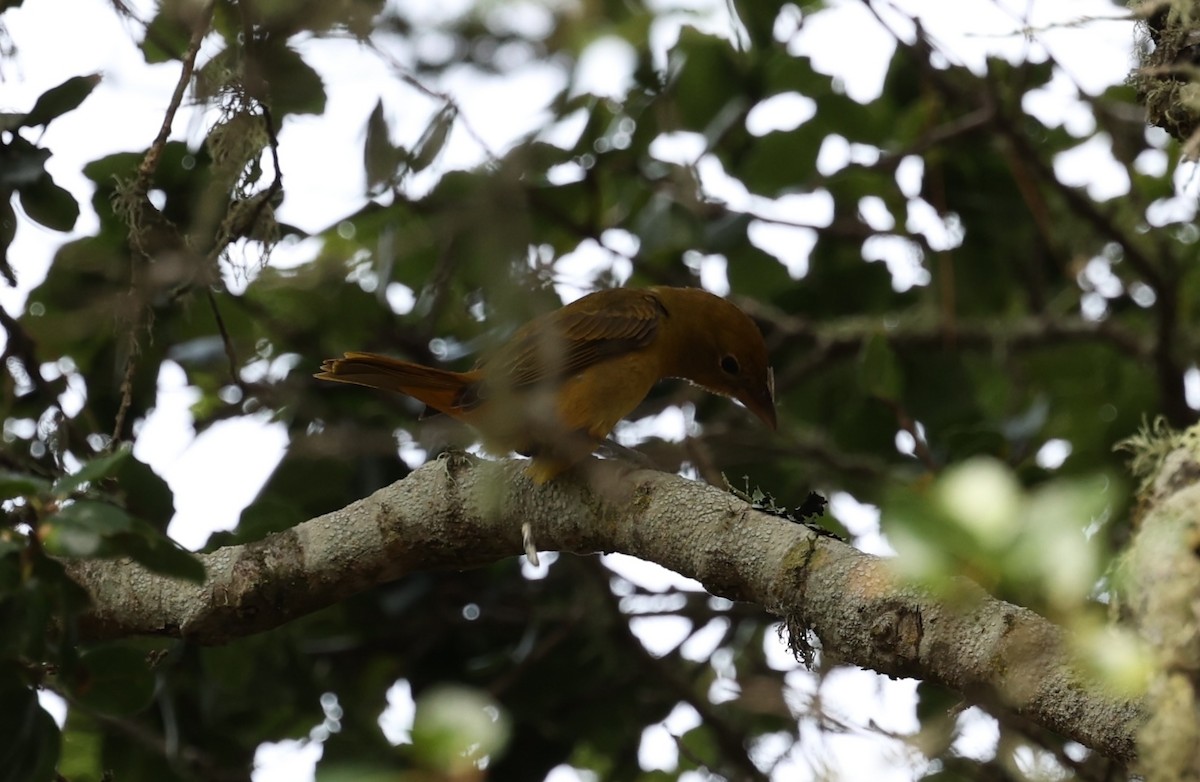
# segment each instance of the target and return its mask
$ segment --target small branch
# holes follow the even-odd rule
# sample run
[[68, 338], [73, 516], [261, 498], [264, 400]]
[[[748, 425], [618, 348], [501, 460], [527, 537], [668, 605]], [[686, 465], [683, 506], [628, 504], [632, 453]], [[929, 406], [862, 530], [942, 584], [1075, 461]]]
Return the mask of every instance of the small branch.
[[1197, 585], [1200, 581], [1200, 453], [1200, 424], [1176, 436], [1159, 430], [1144, 431], [1123, 445], [1133, 452], [1133, 468], [1144, 480], [1137, 497], [1138, 524], [1121, 562], [1122, 606], [1151, 653], [1153, 667], [1146, 700], [1148, 718], [1137, 739], [1149, 781], [1200, 779], [1200, 756], [1195, 749], [1200, 740], [1200, 723], [1196, 707], [1200, 699], [1200, 679], [1195, 662], [1200, 658], [1200, 633], [1197, 629]]
[[128, 196], [133, 207], [129, 220], [129, 241], [134, 254], [134, 260], [128, 297], [133, 309], [126, 337], [127, 354], [121, 386], [121, 397], [109, 446], [114, 448], [119, 442], [132, 401], [133, 383], [139, 351], [138, 334], [147, 319], [147, 305], [139, 293], [138, 257], [144, 259], [146, 251], [141, 235], [143, 226], [164, 220], [148, 199], [149, 188], [167, 142], [173, 122], [187, 88], [191, 81], [199, 48], [209, 28], [212, 6], [209, 2], [193, 29], [188, 49], [183, 58], [181, 72], [157, 135], [139, 165], [133, 186]]
[[229, 367], [230, 375], [233, 383], [245, 393], [249, 392], [240, 375], [239, 366], [234, 345], [219, 309], [215, 295], [210, 287], [206, 286], [205, 290], [207, 298], [222, 340]]
[[754, 299], [739, 298], [735, 301], [753, 317], [768, 324], [767, 337], [773, 338], [772, 329], [787, 343], [812, 344], [812, 353], [803, 361], [795, 362], [776, 378], [779, 389], [786, 389], [795, 380], [809, 376], [832, 361], [857, 355], [867, 340], [882, 334], [893, 349], [899, 351], [953, 348], [960, 350], [985, 350], [991, 352], [1023, 351], [1076, 342], [1095, 342], [1107, 345], [1137, 362], [1151, 363], [1155, 355], [1155, 343], [1113, 321], [1094, 321], [1076, 317], [1049, 317], [1035, 316], [987, 321], [958, 321], [951, 335], [938, 324], [909, 323], [884, 331], [878, 318], [818, 322], [781, 312]]
[[888, 562], [784, 520], [757, 512], [729, 493], [672, 475], [630, 468], [617, 462], [590, 461], [576, 472], [538, 488], [523, 474], [521, 461], [486, 462], [459, 457], [430, 463], [365, 499], [252, 544], [226, 547], [200, 556], [210, 574], [205, 585], [194, 585], [151, 574], [129, 561], [71, 560], [67, 572], [92, 595], [93, 607], [79, 622], [81, 636], [96, 639], [145, 634], [179, 637], [206, 644], [218, 644], [263, 631], [415, 571], [477, 567], [522, 553], [521, 522], [528, 522], [544, 549], [578, 553], [619, 551], [650, 560], [700, 581], [711, 594], [759, 604], [799, 631], [811, 631], [820, 638], [824, 655], [894, 676], [919, 677], [976, 697], [996, 698], [1013, 711], [1123, 763], [1134, 759], [1134, 734], [1144, 715], [1139, 702], [1114, 697], [1076, 672], [1065, 632], [1033, 612], [992, 598], [971, 582], [958, 578], [949, 589], [955, 600], [949, 604], [898, 580]]
[[121, 434], [124, 428], [127, 414], [132, 402], [133, 384], [133, 378], [136, 368], [136, 338], [131, 331], [129, 338], [130, 351], [126, 361], [120, 389], [121, 397], [114, 424], [113, 432], [109, 444], [109, 449], [115, 449], [120, 442]]
[[136, 192], [144, 194], [148, 191], [152, 177], [157, 168], [171, 130], [175, 116], [182, 102], [183, 96], [190, 83], [199, 49], [204, 38], [208, 31], [211, 18], [212, 6], [210, 2], [193, 30], [188, 48], [182, 60], [182, 69], [158, 133], [138, 168], [135, 186]]
[[1080, 191], [1061, 182], [1052, 169], [1037, 153], [1022, 134], [1010, 126], [1000, 123], [1003, 132], [1021, 158], [1029, 163], [1043, 182], [1056, 190], [1070, 209], [1093, 228], [1097, 234], [1120, 246], [1124, 257], [1132, 269], [1155, 294], [1157, 321], [1156, 337], [1151, 357], [1157, 376], [1164, 413], [1173, 424], [1181, 426], [1196, 420], [1196, 414], [1187, 405], [1184, 390], [1182, 369], [1174, 358], [1177, 338], [1177, 289], [1173, 259], [1168, 255], [1154, 261], [1146, 254], [1135, 239], [1120, 228], [1117, 220], [1105, 213]]

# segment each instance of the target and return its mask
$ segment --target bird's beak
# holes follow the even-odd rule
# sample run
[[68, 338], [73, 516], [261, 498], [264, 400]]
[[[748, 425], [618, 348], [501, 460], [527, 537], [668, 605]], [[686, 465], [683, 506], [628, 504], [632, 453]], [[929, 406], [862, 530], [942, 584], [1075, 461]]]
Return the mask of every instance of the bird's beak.
[[742, 395], [739, 399], [745, 406], [773, 430], [777, 430], [777, 419], [774, 396], [774, 384], [773, 369], [768, 368], [766, 385], [749, 391]]

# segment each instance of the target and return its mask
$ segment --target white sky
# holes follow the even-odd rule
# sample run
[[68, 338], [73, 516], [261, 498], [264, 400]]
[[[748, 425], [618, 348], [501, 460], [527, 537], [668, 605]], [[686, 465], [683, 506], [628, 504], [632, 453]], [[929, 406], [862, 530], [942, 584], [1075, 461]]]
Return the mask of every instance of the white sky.
[[[17, 315], [30, 289], [40, 282], [56, 248], [69, 238], [94, 233], [98, 223], [90, 210], [90, 185], [80, 173], [83, 163], [112, 152], [145, 148], [156, 132], [179, 70], [176, 63], [146, 66], [132, 41], [141, 33], [118, 19], [104, 0], [72, 0], [69, 15], [60, 3], [31, 2], [0, 17], [20, 50], [15, 60], [0, 64], [0, 111], [27, 111], [40, 93], [72, 76], [101, 71], [105, 79], [81, 108], [53, 122], [40, 142], [55, 153], [47, 166], [57, 182], [74, 193], [85, 209], [74, 233], [67, 237], [22, 219], [10, 253], [21, 281], [17, 289], [0, 288], [0, 305]], [[1090, 111], [1076, 98], [1076, 85], [1093, 94], [1124, 80], [1131, 64], [1132, 24], [1112, 21], [1057, 28], [1064, 21], [1121, 14], [1106, 0], [897, 0], [894, 5], [916, 15], [949, 56], [980, 71], [986, 53], [1042, 59], [1047, 48], [1065, 67], [1048, 87], [1026, 98], [1027, 110], [1082, 137], [1093, 129]], [[279, 137], [287, 198], [277, 214], [280, 219], [314, 232], [364, 203], [361, 154], [364, 122], [382, 96], [398, 142], [414, 142], [438, 104], [395, 79], [391, 66], [351, 41], [311, 41], [301, 46], [305, 57], [323, 75], [329, 100], [323, 116], [288, 118]], [[188, 410], [196, 394], [186, 387], [182, 370], [168, 363], [160, 375], [158, 406], [140, 430], [135, 452], [171, 484], [178, 513], [169, 531], [186, 546], [198, 547], [213, 530], [230, 529], [281, 457], [287, 442], [283, 427], [257, 417], [221, 422], [196, 438]], [[814, 779], [827, 770], [841, 780], [907, 780], [923, 768], [910, 751], [868, 729], [872, 722], [901, 733], [916, 729], [911, 705], [915, 683], [844, 670], [820, 683], [821, 706], [852, 726], [843, 734], [818, 730], [808, 717], [801, 719], [804, 742], [789, 748], [763, 740], [762, 757], [788, 754], [776, 771], [779, 779]], [[454, 96], [471, 126], [494, 153], [544, 123], [546, 100], [566, 83], [564, 74], [550, 65], [533, 64], [501, 79], [452, 68], [434, 87]], [[839, 77], [852, 97], [865, 102], [878, 95], [894, 41], [857, 0], [845, 0], [812, 17], [789, 43], [790, 51], [810, 55], [816, 69]], [[710, 159], [697, 161], [705, 187], [740, 208], [777, 211], [818, 224], [829, 220], [829, 204], [819, 196], [793, 196], [782, 204], [750, 197]], [[1100, 137], [1057, 161], [1063, 178], [1100, 196], [1117, 195], [1128, 185]], [[595, 92], [620, 95], [633, 59], [625, 43], [611, 37], [595, 42], [583, 58], [579, 85]], [[720, 675], [721, 661], [704, 631], [686, 641], [690, 628], [678, 621], [639, 619], [633, 626], [648, 648], [661, 653], [683, 643], [685, 657], [710, 660]], [[256, 781], [311, 779], [319, 743], [264, 745], [257, 759]], [[649, 767], [673, 767], [677, 759], [675, 736], [695, 723], [695, 713], [683, 707], [644, 734], [641, 757]], [[812, 237], [797, 229], [758, 225], [753, 240], [779, 252], [794, 277], [804, 275]], [[833, 507], [867, 551], [890, 552], [873, 510], [844, 495], [833, 496]], [[699, 586], [659, 567], [614, 555], [605, 562], [618, 573], [652, 589]], [[817, 681], [791, 661], [772, 634], [765, 650], [773, 666], [786, 671], [796, 713], [817, 693]], [[615, 256], [593, 242], [562, 262], [564, 293], [577, 296], [591, 269]], [[456, 128], [438, 165], [424, 177], [427, 188], [439, 169], [474, 165], [486, 157], [472, 136]], [[803, 99], [790, 97], [753, 116], [753, 132], [799, 124], [812, 112]], [[394, 706], [381, 719], [388, 736], [402, 737], [411, 721], [411, 697], [402, 681], [388, 695]], [[620, 433], [627, 441], [655, 431], [681, 437], [691, 423], [686, 412], [673, 411], [654, 422], [627, 425]], [[984, 757], [996, 739], [990, 722], [977, 718], [959, 741], [961, 752]], [[503, 11], [513, 26], [533, 30], [546, 19], [539, 2], [511, 2]], [[177, 116], [172, 137], [198, 141], [211, 118], [187, 109]], [[407, 2], [427, 19], [457, 13], [468, 0]], [[880, 256], [904, 284], [921, 284], [921, 272], [884, 247]], [[697, 160], [695, 143], [683, 134], [654, 151], [663, 158]], [[726, 288], [723, 259], [697, 259], [706, 286], [719, 292]], [[706, 8], [713, 30], [729, 31], [724, 0], [694, 0], [681, 6]], [[841, 167], [854, 150], [833, 137], [822, 152], [821, 169]], [[680, 16], [657, 23], [651, 39], [665, 53], [682, 22]], [[297, 263], [312, 254], [310, 244], [277, 252], [276, 263]], [[637, 240], [622, 232], [609, 232], [604, 245], [619, 250]], [[905, 166], [900, 185], [914, 194], [922, 171]], [[732, 697], [737, 683], [719, 675], [713, 698]], [[910, 32], [905, 18], [885, 9], [884, 18], [903, 36]], [[578, 776], [564, 767], [551, 774], [552, 782], [570, 782]], [[1033, 40], [1011, 34], [1026, 22], [1039, 32]], [[398, 48], [389, 53], [402, 65], [412, 53]], [[659, 0], [654, 8], [680, 8], [681, 4]], [[132, 4], [148, 19], [147, 1]], [[438, 47], [436, 36], [418, 45]], [[1146, 161], [1165, 168], [1165, 158]]]

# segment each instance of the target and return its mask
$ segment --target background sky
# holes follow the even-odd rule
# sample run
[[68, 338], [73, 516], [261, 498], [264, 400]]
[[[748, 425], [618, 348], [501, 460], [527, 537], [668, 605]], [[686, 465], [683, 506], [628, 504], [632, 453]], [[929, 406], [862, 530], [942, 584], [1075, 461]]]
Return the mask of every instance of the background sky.
[[[909, 36], [916, 16], [948, 58], [982, 72], [986, 56], [1040, 60], [1050, 53], [1061, 66], [1050, 85], [1027, 96], [1025, 107], [1049, 125], [1063, 125], [1076, 136], [1092, 132], [1094, 121], [1079, 92], [1095, 94], [1124, 81], [1132, 65], [1136, 30], [1123, 9], [1101, 0], [902, 0], [877, 6], [890, 32], [857, 0], [843, 0], [797, 24], [779, 26], [791, 52], [810, 56], [816, 70], [839, 77], [850, 97], [867, 102], [879, 94], [896, 35]], [[119, 17], [104, 0], [72, 0], [69, 15], [61, 3], [30, 0], [0, 17], [18, 53], [0, 63], [0, 111], [28, 111], [39, 94], [72, 76], [101, 72], [104, 80], [81, 107], [50, 124], [40, 143], [54, 152], [46, 168], [84, 207], [74, 233], [65, 236], [21, 218], [10, 253], [20, 285], [0, 288], [0, 305], [16, 316], [62, 242], [95, 232], [98, 222], [90, 210], [91, 184], [81, 175], [82, 164], [113, 152], [144, 149], [154, 137], [180, 70], [177, 62], [147, 66], [136, 46], [142, 28]], [[279, 136], [286, 197], [276, 216], [282, 221], [314, 233], [365, 203], [362, 152], [366, 119], [381, 98], [398, 143], [412, 144], [442, 104], [395, 78], [417, 51], [446, 45], [433, 33], [407, 42], [386, 39], [377, 52], [347, 40], [303, 40], [299, 49], [326, 82], [328, 105], [320, 117], [287, 117]], [[212, 531], [231, 528], [284, 453], [286, 435], [267, 415], [220, 422], [196, 437], [188, 408], [195, 399], [180, 368], [167, 365], [160, 374], [158, 405], [139, 430], [135, 453], [169, 481], [178, 511], [169, 533], [191, 549], [202, 545]], [[784, 777], [803, 780], [826, 770], [843, 779], [909, 780], [921, 760], [900, 742], [882, 740], [871, 724], [899, 734], [917, 729], [911, 706], [915, 684], [856, 670], [836, 671], [819, 683], [768, 636], [768, 657], [787, 677], [797, 707], [819, 696], [823, 710], [848, 726], [846, 732], [829, 732], [808, 720], [799, 752], [787, 745], [762, 750], [790, 755]], [[428, 86], [453, 97], [463, 114], [438, 162], [409, 182], [415, 194], [425, 191], [444, 170], [477, 165], [545, 123], [547, 100], [570, 82], [561, 66], [534, 62], [502, 76], [487, 76], [454, 67]], [[753, 199], [711, 159], [699, 158], [697, 139], [679, 133], [655, 146], [656, 157], [696, 162], [706, 192], [728, 201], [812, 223], [829, 220], [828, 207], [820, 198]], [[1056, 160], [1058, 175], [1100, 197], [1121, 195], [1129, 185], [1124, 172], [1111, 157], [1101, 136]], [[634, 53], [616, 38], [600, 38], [584, 53], [572, 89], [620, 97], [629, 82]], [[652, 31], [656, 54], [663, 59], [685, 21], [727, 35], [733, 29], [724, 0], [648, 3], [667, 14]], [[255, 780], [309, 780], [321, 746], [315, 742], [263, 745]], [[643, 737], [643, 763], [673, 768], [677, 753], [673, 738], [700, 720], [692, 709], [683, 706]], [[559, 264], [561, 293], [568, 299], [583, 294], [592, 270], [619, 257], [591, 240]], [[754, 240], [779, 255], [795, 278], [804, 275], [811, 239], [803, 230], [763, 225]], [[835, 494], [831, 506], [868, 552], [887, 553], [872, 509]], [[811, 103], [798, 94], [773, 101], [750, 117], [751, 132], [794, 126], [811, 116]], [[605, 560], [618, 573], [649, 588], [700, 587], [658, 566], [615, 555]], [[651, 651], [666, 652], [685, 640], [688, 625], [660, 618], [635, 620], [634, 629]], [[502, 5], [505, 23], [521, 31], [542, 32], [551, 21], [544, 2], [521, 0]], [[391, 689], [381, 724], [392, 740], [404, 739], [413, 703], [404, 681]], [[627, 443], [651, 433], [682, 438], [691, 422], [677, 409], [619, 431]], [[898, 287], [924, 283], [924, 272], [901, 247], [878, 246], [878, 259], [889, 264]], [[188, 105], [176, 117], [171, 136], [197, 145], [216, 114]], [[400, 3], [415, 20], [450, 18], [470, 7], [470, 0], [408, 0]], [[987, 757], [996, 735], [989, 718], [979, 717], [958, 742], [964, 755]], [[817, 167], [833, 171], [863, 152], [832, 136], [822, 149]], [[297, 264], [314, 255], [313, 241], [288, 242], [272, 256], [272, 264]], [[1195, 209], [1189, 168], [1176, 174], [1181, 196], [1161, 206], [1173, 215]], [[716, 633], [702, 630], [685, 641], [683, 655], [699, 660], [712, 658]], [[696, 258], [705, 287], [727, 293], [723, 262]], [[951, 246], [956, 239], [931, 210], [922, 230]], [[398, 312], [412, 306], [411, 290], [390, 287], [387, 300]], [[542, 134], [572, 141], [580, 130], [568, 120]], [[719, 678], [711, 695], [716, 700], [736, 695], [736, 683]], [[139, 18], [150, 19], [154, 5], [143, 0], [129, 4]], [[1149, 171], [1165, 171], [1165, 154], [1139, 161]], [[287, 372], [293, 367], [263, 364], [248, 373]], [[631, 239], [611, 231], [604, 243], [617, 248]], [[425, 454], [410, 447], [401, 456], [419, 463]], [[901, 169], [898, 176], [918, 183], [921, 172]], [[564, 768], [552, 777], [558, 782], [579, 778]], [[1200, 379], [1192, 372], [1192, 401], [1200, 397]], [[63, 400], [67, 412], [79, 408], [79, 396]], [[231, 273], [227, 282], [238, 290], [246, 278]], [[216, 52], [206, 45], [200, 61]]]

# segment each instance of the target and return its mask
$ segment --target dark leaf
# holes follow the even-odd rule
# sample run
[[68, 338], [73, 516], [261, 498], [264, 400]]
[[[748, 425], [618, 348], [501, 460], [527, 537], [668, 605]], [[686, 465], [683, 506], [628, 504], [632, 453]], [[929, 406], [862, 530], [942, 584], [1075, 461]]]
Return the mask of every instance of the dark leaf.
[[383, 101], [378, 101], [367, 122], [366, 135], [364, 150], [364, 163], [369, 191], [376, 191], [382, 186], [388, 185], [396, 174], [397, 167], [404, 154], [390, 141], [388, 124], [384, 112]]
[[118, 644], [110, 644], [86, 650], [81, 654], [71, 682], [72, 692], [81, 704], [105, 714], [123, 716], [135, 714], [145, 709], [153, 699], [155, 681], [143, 651]]
[[178, 59], [187, 51], [191, 33], [187, 24], [180, 12], [180, 7], [186, 4], [174, 3], [160, 3], [158, 12], [146, 28], [145, 34], [140, 45], [145, 61], [150, 65]]
[[0, 673], [0, 702], [5, 706], [0, 711], [0, 782], [44, 782], [54, 778], [54, 769], [59, 753], [60, 735], [56, 723], [40, 705], [35, 690], [26, 684], [12, 668], [6, 666]]
[[35, 183], [47, 176], [45, 169], [45, 163], [51, 155], [50, 151], [32, 144], [19, 136], [14, 136], [8, 144], [0, 144], [0, 191], [19, 189]]
[[80, 489], [85, 484], [93, 484], [114, 474], [123, 462], [131, 458], [131, 447], [123, 446], [110, 453], [99, 456], [87, 462], [76, 472], [58, 479], [53, 486], [54, 493], [61, 497], [65, 497]]
[[186, 580], [196, 583], [203, 583], [206, 577], [206, 571], [200, 560], [173, 540], [151, 527], [148, 523], [135, 519], [136, 535], [123, 538], [119, 543], [123, 552], [134, 558], [137, 562], [153, 572]]
[[691, 26], [681, 29], [679, 40], [669, 56], [669, 66], [675, 74], [671, 89], [684, 129], [708, 133], [714, 120], [731, 105], [740, 105], [746, 101], [745, 86], [739, 78], [740, 64], [730, 43], [720, 38], [705, 34]]
[[122, 494], [122, 505], [134, 516], [147, 522], [160, 533], [164, 533], [175, 512], [173, 493], [166, 481], [148, 465], [134, 457], [129, 458], [119, 462], [112, 474]]
[[4, 500], [19, 497], [30, 497], [48, 494], [50, 489], [50, 483], [44, 479], [31, 475], [7, 471], [0, 471], [0, 500]]
[[56, 184], [48, 174], [35, 182], [20, 188], [18, 192], [21, 200], [21, 205], [30, 218], [43, 225], [52, 229], [65, 232], [73, 229], [80, 213], [79, 206], [70, 192]]
[[902, 387], [902, 372], [894, 352], [883, 334], [874, 334], [864, 343], [860, 360], [860, 378], [863, 389], [873, 395], [886, 400], [898, 400]]
[[413, 172], [421, 171], [434, 161], [444, 145], [452, 129], [457, 114], [453, 106], [448, 105], [441, 110], [427, 127], [412, 150], [410, 167]]
[[100, 73], [84, 76], [72, 77], [41, 95], [36, 102], [33, 108], [25, 117], [22, 124], [26, 126], [44, 125], [56, 118], [78, 107], [99, 83], [101, 79]]
[[8, 249], [15, 235], [16, 217], [11, 198], [12, 194], [11, 190], [0, 188], [0, 276], [3, 276], [8, 284], [15, 287], [17, 283], [15, 273], [10, 264], [7, 255]]
[[134, 530], [134, 520], [122, 509], [108, 503], [91, 500], [79, 500], [68, 505], [46, 520], [44, 543], [46, 550], [54, 555], [72, 557], [110, 556], [115, 553], [107, 539]]

